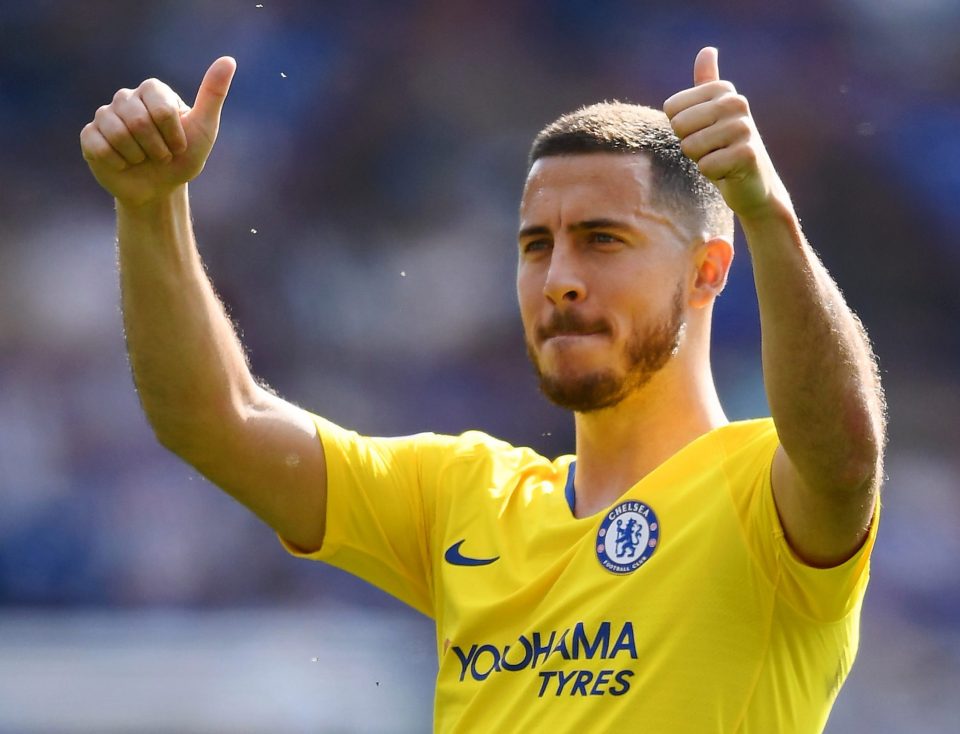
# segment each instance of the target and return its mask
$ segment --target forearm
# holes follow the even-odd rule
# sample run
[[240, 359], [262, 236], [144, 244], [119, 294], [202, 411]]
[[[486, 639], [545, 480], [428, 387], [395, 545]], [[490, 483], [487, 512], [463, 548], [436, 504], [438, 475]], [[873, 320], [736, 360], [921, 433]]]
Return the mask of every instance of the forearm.
[[836, 285], [805, 239], [791, 207], [784, 203], [774, 215], [758, 221], [741, 221], [751, 254], [760, 309], [764, 382], [771, 410], [783, 447], [798, 471], [811, 486], [852, 490], [878, 478], [885, 431], [884, 403], [874, 356], [862, 325], [848, 307]]
[[224, 416], [250, 400], [256, 388], [238, 339], [206, 275], [193, 236], [186, 185], [181, 186], [170, 195], [146, 207], [130, 207], [117, 203], [119, 258], [123, 315], [130, 361], [142, 405], [161, 442], [179, 453], [189, 451], [202, 438], [222, 424]]

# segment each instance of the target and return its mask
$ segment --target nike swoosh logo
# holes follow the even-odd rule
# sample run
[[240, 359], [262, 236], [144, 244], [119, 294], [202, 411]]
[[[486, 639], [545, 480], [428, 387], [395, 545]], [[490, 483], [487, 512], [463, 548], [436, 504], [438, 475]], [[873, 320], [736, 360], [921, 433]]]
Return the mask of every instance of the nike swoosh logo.
[[461, 555], [460, 548], [466, 540], [464, 539], [455, 543], [448, 548], [444, 555], [444, 560], [452, 565], [463, 566], [481, 566], [488, 565], [499, 559], [499, 556], [491, 558], [473, 558]]

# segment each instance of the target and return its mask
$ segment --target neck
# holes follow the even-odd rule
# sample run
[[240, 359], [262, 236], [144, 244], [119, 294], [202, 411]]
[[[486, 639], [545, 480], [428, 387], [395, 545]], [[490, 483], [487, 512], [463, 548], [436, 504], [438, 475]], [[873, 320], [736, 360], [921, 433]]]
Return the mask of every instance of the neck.
[[577, 466], [575, 479], [576, 497], [575, 513], [577, 517], [589, 516], [609, 506], [632, 486], [685, 446], [702, 435], [728, 422], [719, 401], [708, 362], [700, 362], [697, 370], [689, 369], [677, 359], [655, 375], [645, 386], [613, 407], [588, 413], [575, 413]]

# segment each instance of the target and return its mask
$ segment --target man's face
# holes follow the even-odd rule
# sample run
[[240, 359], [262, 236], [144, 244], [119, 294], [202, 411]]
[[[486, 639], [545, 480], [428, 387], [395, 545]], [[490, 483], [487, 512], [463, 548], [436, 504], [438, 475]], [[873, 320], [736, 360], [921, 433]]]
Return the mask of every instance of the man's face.
[[676, 355], [683, 335], [687, 285], [691, 264], [688, 237], [663, 208], [653, 203], [650, 164], [645, 155], [606, 153], [545, 157], [534, 164], [527, 179], [520, 210], [518, 294], [528, 352], [540, 379], [541, 390], [557, 405], [583, 413], [615, 405], [642, 387]]

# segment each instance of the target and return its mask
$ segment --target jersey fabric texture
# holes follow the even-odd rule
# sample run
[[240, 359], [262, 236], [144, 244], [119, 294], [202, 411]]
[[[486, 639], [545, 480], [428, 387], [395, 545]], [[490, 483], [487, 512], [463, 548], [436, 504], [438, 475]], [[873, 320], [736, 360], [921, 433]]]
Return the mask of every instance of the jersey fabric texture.
[[862, 549], [846, 563], [826, 570], [809, 567], [795, 556], [785, 540], [772, 495], [770, 470], [778, 439], [770, 418], [728, 424], [696, 439], [636, 484], [606, 511], [579, 519], [573, 515], [575, 456], [552, 460], [473, 431], [457, 437], [426, 434], [401, 438], [365, 438], [316, 417], [328, 467], [328, 505], [324, 546], [310, 554], [283, 543], [292, 554], [325, 561], [372, 582], [435, 620], [439, 662], [434, 719], [437, 732], [600, 732], [633, 730], [662, 734], [814, 734], [821, 731], [858, 648], [859, 619], [878, 516]]

